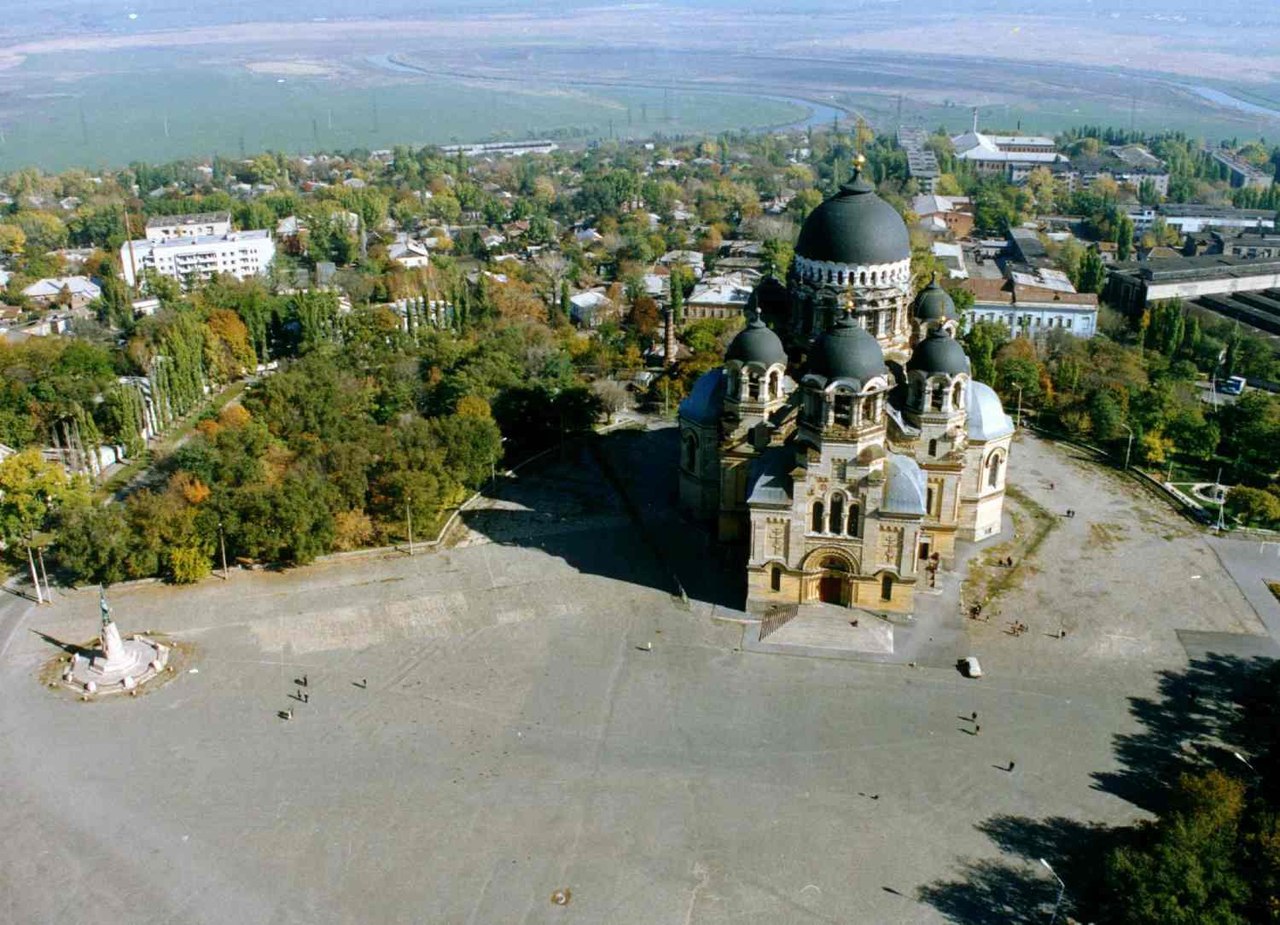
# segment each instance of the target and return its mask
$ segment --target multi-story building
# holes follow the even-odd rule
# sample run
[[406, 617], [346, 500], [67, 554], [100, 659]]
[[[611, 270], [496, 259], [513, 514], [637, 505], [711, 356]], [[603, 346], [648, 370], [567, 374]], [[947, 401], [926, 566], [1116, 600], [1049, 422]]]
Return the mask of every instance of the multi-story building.
[[125, 279], [130, 286], [137, 286], [148, 271], [177, 280], [185, 286], [206, 280], [216, 274], [226, 274], [241, 279], [265, 273], [274, 257], [275, 245], [268, 230], [232, 231], [224, 212], [206, 215], [183, 216], [148, 222], [147, 238], [125, 242], [120, 252]]

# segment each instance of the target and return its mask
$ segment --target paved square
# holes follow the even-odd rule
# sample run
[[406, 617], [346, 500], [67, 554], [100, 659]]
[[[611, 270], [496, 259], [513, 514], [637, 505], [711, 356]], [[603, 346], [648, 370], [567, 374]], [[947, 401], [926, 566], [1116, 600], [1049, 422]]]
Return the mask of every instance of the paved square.
[[[1263, 626], [1203, 538], [1154, 499], [1065, 449], [1022, 436], [1010, 478], [1048, 510], [1080, 512], [1060, 522], [984, 624], [955, 617], [947, 645], [979, 654], [987, 677], [970, 682], [949, 669], [746, 653], [714, 548], [667, 512], [671, 431], [605, 438], [610, 459], [650, 461], [620, 472], [636, 491], [624, 506], [588, 453], [519, 478], [467, 517], [470, 532], [460, 547], [431, 554], [345, 560], [287, 573], [238, 573], [188, 589], [144, 585], [110, 594], [121, 630], [159, 629], [195, 646], [193, 673], [141, 698], [82, 704], [37, 686], [35, 673], [56, 651], [31, 630], [74, 642], [95, 634], [96, 591], [67, 593], [42, 610], [10, 597], [0, 608], [0, 771], [7, 789], [0, 817], [0, 921], [53, 922], [93, 905], [96, 918], [134, 923], [617, 923], [948, 922], [920, 898], [919, 888], [952, 876], [959, 861], [999, 854], [977, 825], [999, 813], [1105, 821], [1132, 819], [1135, 807], [1093, 787], [1093, 774], [1114, 769], [1113, 736], [1134, 729], [1126, 698], [1153, 692], [1156, 672], [1187, 661], [1178, 633], [1263, 634]], [[689, 606], [673, 595], [673, 572], [689, 589]], [[305, 673], [309, 703], [288, 699]], [[1030, 626], [1022, 636], [1003, 632], [1013, 618]], [[560, 888], [573, 892], [568, 906], [550, 902]], [[978, 711], [981, 735], [960, 718]]]

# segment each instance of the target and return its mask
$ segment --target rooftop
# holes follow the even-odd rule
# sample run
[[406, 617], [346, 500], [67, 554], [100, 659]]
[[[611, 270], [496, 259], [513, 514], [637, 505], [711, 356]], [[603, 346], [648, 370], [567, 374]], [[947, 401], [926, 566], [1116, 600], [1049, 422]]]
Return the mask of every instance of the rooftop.
[[1233, 277], [1241, 278], [1263, 274], [1280, 274], [1280, 259], [1260, 258], [1246, 258], [1227, 255], [1207, 255], [1173, 257], [1139, 262], [1131, 261], [1111, 267], [1110, 273], [1156, 283], [1227, 278]]
[[182, 226], [188, 225], [207, 224], [231, 221], [230, 212], [208, 212], [169, 216], [158, 216], [149, 218], [146, 224], [147, 229], [177, 225]]

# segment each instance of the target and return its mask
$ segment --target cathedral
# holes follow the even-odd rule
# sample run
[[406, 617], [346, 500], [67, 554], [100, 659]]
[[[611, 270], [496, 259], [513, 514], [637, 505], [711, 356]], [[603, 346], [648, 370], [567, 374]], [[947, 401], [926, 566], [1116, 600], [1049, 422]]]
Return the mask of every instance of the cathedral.
[[969, 360], [956, 336], [959, 318], [950, 296], [934, 281], [913, 296], [908, 231], [899, 215], [856, 170], [852, 178], [811, 213], [801, 229], [786, 286], [769, 277], [752, 293], [746, 326], [730, 343], [721, 367], [703, 375], [680, 406], [679, 498], [684, 511], [713, 525], [719, 540], [746, 548], [747, 609], [760, 613], [774, 605], [821, 602], [876, 611], [913, 612], [916, 587], [954, 559], [957, 540], [981, 541], [1000, 533], [1008, 458], [1014, 427], [992, 388], [971, 378]]

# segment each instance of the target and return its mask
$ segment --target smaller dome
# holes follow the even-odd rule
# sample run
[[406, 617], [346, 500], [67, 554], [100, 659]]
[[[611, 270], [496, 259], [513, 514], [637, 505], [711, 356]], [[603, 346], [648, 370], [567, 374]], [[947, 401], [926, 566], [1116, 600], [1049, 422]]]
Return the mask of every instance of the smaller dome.
[[940, 329], [933, 329], [929, 335], [916, 346], [907, 365], [909, 371], [920, 370], [929, 375], [940, 373], [951, 375], [970, 372], [970, 362], [959, 342]]
[[758, 363], [767, 367], [778, 364], [786, 365], [787, 359], [785, 350], [779, 337], [762, 322], [758, 309], [754, 309], [748, 325], [734, 337], [726, 353], [726, 361], [738, 361], [742, 363]]
[[679, 405], [679, 416], [692, 423], [708, 426], [713, 425], [720, 420], [726, 388], [726, 376], [722, 369], [717, 368], [703, 374], [695, 383], [689, 395]]
[[810, 361], [810, 371], [829, 379], [849, 379], [864, 383], [877, 376], [887, 376], [889, 371], [885, 363], [882, 348], [874, 337], [854, 321], [851, 314], [847, 311], [833, 327], [821, 336], [814, 346]]
[[967, 407], [967, 429], [969, 438], [974, 441], [983, 442], [1002, 438], [1014, 432], [1013, 420], [1006, 414], [996, 393], [986, 384], [975, 381], [969, 385]]
[[774, 276], [766, 276], [757, 285], [749, 298], [746, 309], [747, 316], [751, 317], [753, 310], [758, 309], [762, 317], [775, 324], [784, 322], [790, 313], [790, 295], [785, 285]]
[[957, 314], [956, 307], [952, 298], [938, 283], [935, 276], [928, 285], [918, 295], [913, 306], [913, 315], [917, 320], [934, 322], [954, 319]]

